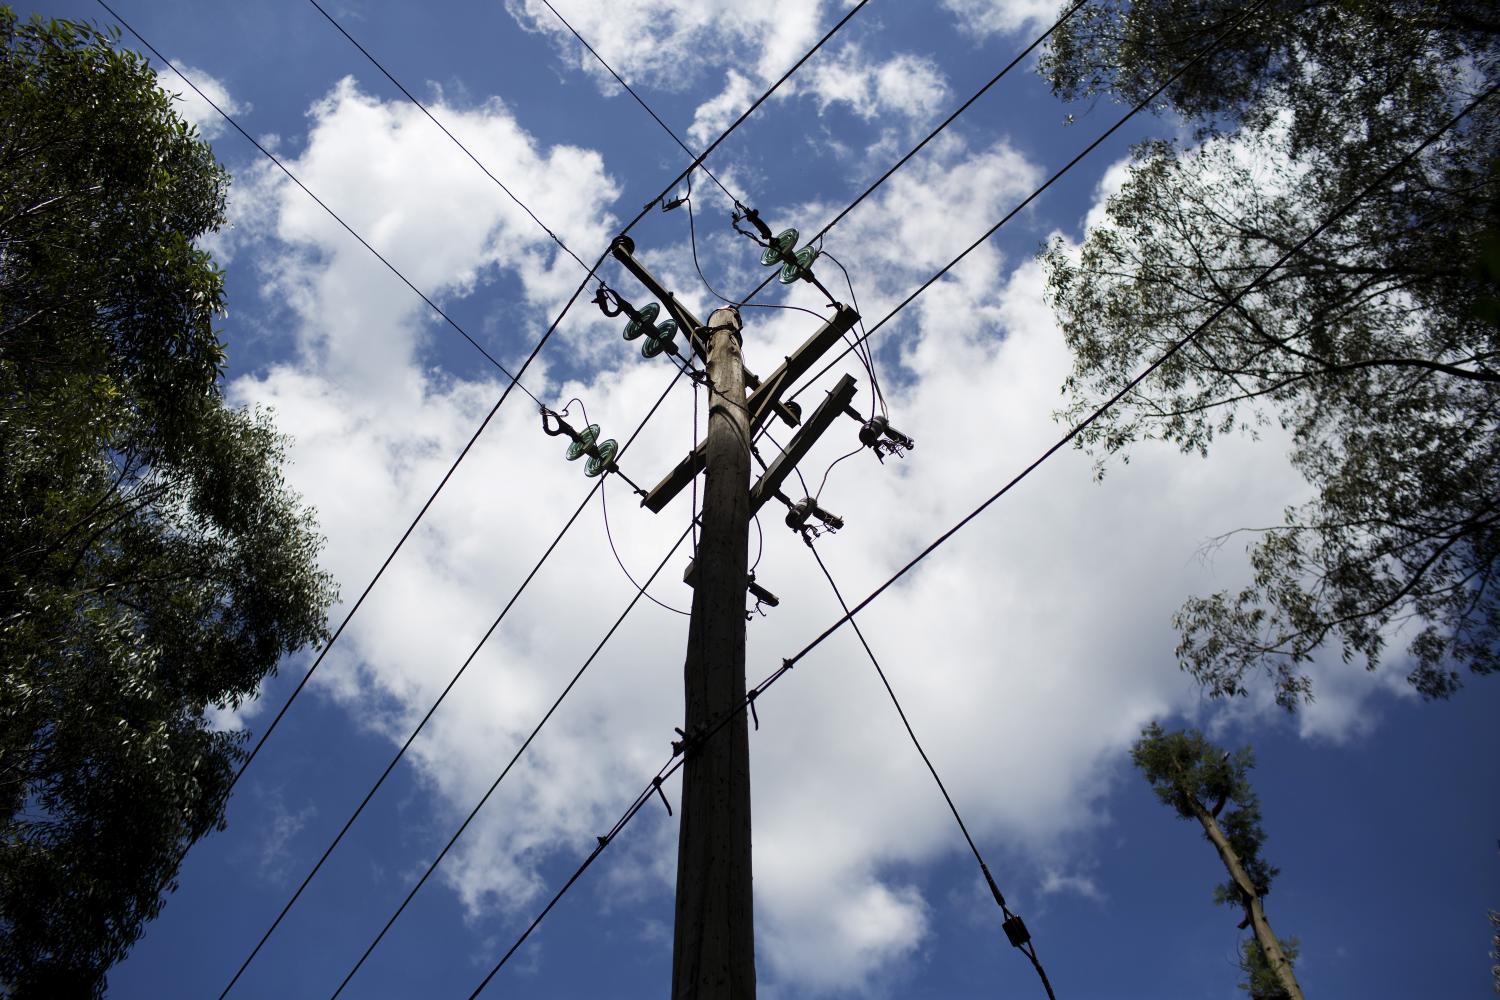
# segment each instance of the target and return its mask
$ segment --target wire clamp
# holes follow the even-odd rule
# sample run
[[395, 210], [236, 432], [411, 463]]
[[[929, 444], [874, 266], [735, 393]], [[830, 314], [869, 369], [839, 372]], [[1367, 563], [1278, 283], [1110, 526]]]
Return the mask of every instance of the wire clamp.
[[673, 757], [680, 756], [688, 757], [703, 742], [704, 736], [701, 727], [695, 727], [691, 733], [687, 733], [681, 728], [674, 727], [674, 731], [683, 739], [671, 741]]
[[1020, 916], [1012, 913], [1001, 925], [1010, 944], [1020, 950], [1031, 941], [1030, 934]]
[[663, 804], [669, 817], [673, 815], [671, 806], [662, 789], [663, 779], [659, 774], [652, 779], [652, 784]]

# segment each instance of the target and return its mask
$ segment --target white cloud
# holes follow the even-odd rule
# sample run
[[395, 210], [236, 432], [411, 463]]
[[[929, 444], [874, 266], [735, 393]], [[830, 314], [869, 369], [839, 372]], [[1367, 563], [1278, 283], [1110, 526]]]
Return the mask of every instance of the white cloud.
[[[679, 90], [697, 85], [703, 75], [714, 73], [733, 63], [764, 82], [779, 76], [816, 40], [825, 5], [819, 0], [790, 5], [748, 4], [730, 0], [555, 0], [554, 6], [612, 67], [631, 83]], [[540, 0], [506, 0], [506, 9], [525, 27], [551, 36], [576, 67], [595, 76], [607, 91], [616, 86], [605, 70], [574, 39], [572, 34]]]
[[850, 43], [808, 67], [804, 84], [814, 96], [821, 111], [840, 103], [865, 120], [898, 115], [916, 124], [930, 119], [950, 95], [945, 77], [935, 60], [901, 52], [882, 62], [869, 58], [858, 44]]
[[[1298, 482], [1274, 446], [1225, 439], [1208, 462], [1147, 446], [1099, 487], [1083, 454], [1065, 450], [879, 600], [859, 620], [977, 839], [996, 852], [1037, 860], [1007, 867], [1010, 882], [1086, 892], [1058, 837], [1104, 823], [1096, 805], [1118, 756], [1148, 719], [1195, 704], [1197, 693], [1172, 664], [1169, 616], [1183, 596], [1239, 581], [1242, 559], [1194, 560], [1203, 538], [1274, 514]], [[962, 844], [861, 650], [844, 628], [759, 701], [760, 731], [753, 738], [757, 911], [768, 986], [851, 991], [918, 960], [932, 908], [910, 871], [957, 853]], [[243, 216], [273, 295], [295, 320], [296, 360], [234, 382], [235, 400], [271, 404], [296, 438], [289, 478], [320, 510], [332, 572], [355, 595], [499, 392], [497, 380], [444, 378], [426, 368], [426, 346], [439, 331], [406, 290], [295, 191], [265, 173], [252, 181], [252, 196], [274, 195], [270, 214]], [[878, 336], [894, 424], [918, 440], [911, 457], [881, 465], [864, 453], [835, 469], [822, 502], [849, 522], [818, 545], [849, 600], [860, 598], [1061, 434], [1050, 418], [1069, 358], [1042, 299], [1039, 264], [1010, 265], [986, 245]], [[404, 739], [589, 486], [520, 397], [501, 411], [325, 666], [316, 687], [372, 731]], [[679, 716], [683, 619], [644, 603], [617, 635], [442, 869], [475, 921], [528, 909], [540, 892], [543, 861], [584, 855], [664, 759]], [[496, 339], [512, 358], [576, 282], [576, 269], [458, 153], [451, 159], [407, 106], [376, 101], [345, 80], [314, 108], [297, 170], [421, 286], [449, 301], [491, 282], [518, 279], [520, 293]], [[419, 775], [447, 818], [465, 814], [635, 591], [612, 566], [596, 501], [569, 534], [410, 753]], [[867, 316], [878, 316], [1035, 185], [1039, 169], [1003, 142], [976, 149], [947, 136], [830, 236], [829, 246], [856, 275]], [[538, 145], [500, 104], [437, 112], [579, 250], [604, 245], [616, 188], [596, 152]], [[585, 312], [567, 332], [588, 376], [559, 384], [539, 369], [527, 383], [549, 402], [580, 396], [605, 433], [622, 441], [669, 379]], [[768, 510], [759, 579], [783, 604], [750, 627], [749, 672], [757, 680], [837, 616], [837, 607], [800, 542]], [[687, 522], [686, 497], [652, 517], [612, 482], [610, 514], [621, 557], [643, 578]], [[689, 447], [691, 398], [679, 389], [622, 463], [635, 480], [648, 482]], [[650, 811], [629, 828], [596, 871], [640, 858], [658, 893], [667, 891], [675, 824]], [[809, 333], [810, 317], [747, 311], [746, 360], [762, 371]], [[854, 425], [841, 422], [804, 463], [814, 475], [850, 446]], [[685, 249], [645, 250], [650, 266], [688, 288]], [[680, 607], [688, 602], [677, 555], [652, 591]], [[743, 263], [747, 245], [725, 238], [704, 246]]]
[[[229, 127], [214, 105], [230, 116], [244, 115], [252, 110], [251, 105], [235, 100], [222, 82], [204, 71], [178, 62], [183, 74], [166, 67], [157, 70], [157, 85], [174, 96], [177, 112], [191, 124], [195, 125], [203, 138], [212, 139], [221, 135]], [[194, 90], [182, 74], [196, 84], [198, 90]]]
[[993, 35], [1040, 31], [1051, 25], [1060, 13], [1060, 5], [1054, 0], [942, 0], [943, 7], [953, 14], [961, 31], [976, 37], [983, 38]]

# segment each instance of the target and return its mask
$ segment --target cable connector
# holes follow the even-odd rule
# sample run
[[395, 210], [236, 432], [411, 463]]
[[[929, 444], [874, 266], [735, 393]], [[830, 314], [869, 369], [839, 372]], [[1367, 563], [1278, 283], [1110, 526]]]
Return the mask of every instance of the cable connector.
[[1019, 915], [1013, 914], [1006, 919], [1002, 925], [1010, 944], [1018, 949], [1023, 947], [1029, 943], [1031, 939], [1027, 928]]
[[915, 447], [915, 440], [891, 426], [887, 418], [878, 414], [866, 420], [859, 412], [848, 406], [844, 412], [862, 423], [858, 436], [861, 444], [872, 449], [879, 460], [883, 463], [885, 456], [893, 454], [904, 457], [905, 453]]
[[[785, 523], [793, 530], [801, 533], [806, 541], [810, 541], [825, 532], [830, 533], [836, 532], [844, 527], [843, 519], [822, 508], [810, 496], [792, 505], [785, 519]], [[814, 519], [822, 524], [822, 528], [810, 523]]]

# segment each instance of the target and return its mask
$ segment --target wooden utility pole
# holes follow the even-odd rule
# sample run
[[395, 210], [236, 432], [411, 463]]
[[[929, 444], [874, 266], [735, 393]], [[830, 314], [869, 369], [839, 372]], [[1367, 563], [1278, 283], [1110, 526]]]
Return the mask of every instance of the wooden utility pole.
[[[755, 989], [751, 856], [751, 806], [747, 720], [740, 708], [746, 692], [745, 619], [750, 501], [750, 427], [741, 350], [740, 318], [736, 309], [720, 308], [709, 319], [707, 373], [711, 384], [708, 428], [704, 451], [706, 481], [685, 667], [685, 711], [686, 757], [683, 772], [671, 996], [676, 1000], [753, 1000]], [[701, 737], [726, 717], [731, 720], [709, 740]]]
[[[706, 476], [699, 545], [684, 580], [694, 587], [685, 669], [684, 757], [673, 959], [672, 1000], [754, 1000], [755, 980], [751, 859], [751, 811], [745, 664], [746, 592], [752, 587], [748, 572], [748, 525], [751, 514], [773, 496], [788, 502], [778, 486], [854, 396], [854, 381], [846, 375], [755, 485], [750, 487], [752, 436], [773, 414], [794, 427], [801, 424], [801, 415], [779, 398], [860, 320], [855, 310], [833, 302], [835, 314], [763, 380], [743, 367], [740, 315], [733, 307], [715, 310], [706, 327], [635, 258], [633, 241], [620, 235], [610, 249], [614, 258], [660, 302], [660, 306], [688, 336], [692, 353], [703, 360], [710, 385], [707, 438], [642, 498], [642, 507], [658, 513], [702, 471]], [[760, 589], [757, 597], [774, 607], [775, 597]]]

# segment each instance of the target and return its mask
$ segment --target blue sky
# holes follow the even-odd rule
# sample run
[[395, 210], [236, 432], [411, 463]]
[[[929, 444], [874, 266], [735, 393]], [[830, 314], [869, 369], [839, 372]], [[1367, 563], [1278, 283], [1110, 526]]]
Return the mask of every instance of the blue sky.
[[[1266, 906], [1278, 933], [1301, 938], [1303, 988], [1317, 998], [1473, 997], [1489, 990], [1487, 907], [1500, 906], [1494, 685], [1476, 681], [1445, 705], [1416, 701], [1395, 661], [1373, 675], [1333, 661], [1316, 665], [1313, 709], [1289, 719], [1260, 690], [1230, 706], [1207, 702], [1173, 663], [1170, 615], [1186, 595], [1243, 585], [1247, 567], [1236, 540], [1207, 557], [1204, 543], [1238, 527], [1271, 523], [1306, 493], [1275, 436], [1223, 440], [1208, 460], [1144, 446], [1096, 485], [1087, 455], [1064, 451], [868, 610], [865, 629], [1014, 908], [1024, 915], [1061, 998], [1234, 998], [1237, 916], [1209, 898], [1222, 875], [1208, 843], [1155, 802], [1125, 753], [1145, 721], [1200, 725], [1228, 745], [1255, 744], [1270, 859], [1283, 869]], [[114, 997], [215, 996], [589, 488], [519, 393], [502, 410], [238, 788], [225, 830], [196, 846], [162, 915], [109, 979]], [[753, 743], [759, 993], [765, 998], [1041, 996], [858, 645], [841, 632], [762, 699]], [[230, 228], [211, 242], [229, 277], [227, 395], [238, 404], [273, 406], [293, 443], [288, 480], [320, 510], [327, 565], [353, 599], [500, 392], [499, 374], [209, 110], [184, 99], [234, 177]], [[120, 0], [116, 8], [505, 364], [518, 365], [583, 273], [304, 0], [255, 3]], [[833, 469], [821, 502], [849, 525], [818, 545], [847, 596], [861, 597], [1055, 440], [1067, 355], [1046, 308], [1035, 250], [1054, 233], [1077, 241], [1136, 139], [1175, 133], [1171, 120], [1133, 122], [879, 333], [874, 344], [894, 424], [918, 440], [915, 452], [880, 465], [866, 452]], [[679, 711], [685, 618], [642, 604], [350, 986], [349, 997], [465, 996], [665, 758]], [[326, 997], [634, 592], [610, 557], [597, 501], [587, 509], [231, 996]], [[688, 162], [676, 145], [574, 45], [540, 2], [383, 4], [339, 1], [328, 8], [585, 260]], [[1052, 21], [1054, 4], [875, 0], [712, 157], [717, 176], [772, 223], [815, 231]], [[1118, 117], [1122, 108], [1058, 104], [1028, 62], [829, 234], [825, 248], [849, 268], [865, 317], [878, 319]], [[554, 2], [693, 148], [702, 146], [835, 21], [848, 5], [619, 0]], [[485, 995], [659, 997], [668, 980], [676, 824], [653, 804], [605, 853]], [[553, 407], [577, 395], [608, 436], [626, 439], [671, 377], [587, 303], [571, 312], [524, 383]], [[835, 600], [780, 517], [766, 516], [759, 578], [783, 604], [750, 626], [749, 673], [759, 679], [838, 616]], [[758, 250], [731, 231], [725, 200], [700, 175], [693, 187], [700, 263], [715, 288], [737, 298], [759, 281]], [[689, 497], [652, 516], [611, 483], [610, 524], [626, 566], [644, 576], [688, 523]], [[649, 264], [703, 315], [713, 303], [692, 265], [686, 211], [652, 212], [632, 234]], [[680, 384], [621, 464], [637, 482], [653, 482], [693, 443], [694, 400]], [[746, 362], [766, 372], [818, 322], [797, 311], [746, 310]], [[259, 731], [311, 660], [290, 659], [257, 704], [220, 722]], [[854, 443], [854, 424], [839, 424], [803, 464], [816, 477]], [[687, 607], [679, 553], [651, 591], [668, 605]], [[57, 3], [44, 14], [108, 20], [94, 3]], [[611, 265], [604, 278], [639, 303], [647, 297]], [[785, 301], [817, 310], [823, 303], [801, 288]]]

